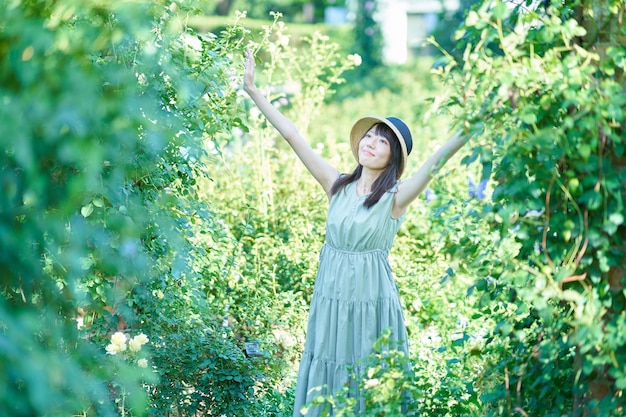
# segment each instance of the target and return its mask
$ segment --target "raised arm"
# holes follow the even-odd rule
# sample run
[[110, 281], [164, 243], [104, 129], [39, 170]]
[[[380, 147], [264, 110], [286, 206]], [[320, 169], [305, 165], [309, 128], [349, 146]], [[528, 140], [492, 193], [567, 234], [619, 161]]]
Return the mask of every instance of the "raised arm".
[[440, 168], [465, 144], [467, 140], [466, 136], [459, 131], [433, 154], [432, 156], [425, 161], [415, 174], [402, 182], [398, 187], [393, 211], [393, 215], [397, 217], [406, 210], [410, 203], [414, 201], [426, 188], [428, 184], [432, 179], [433, 171]]
[[255, 67], [253, 54], [250, 50], [246, 50], [246, 58], [244, 66], [244, 81], [243, 85], [244, 89], [267, 119], [277, 130], [289, 144], [296, 153], [299, 158], [314, 177], [322, 186], [327, 195], [330, 197], [330, 191], [333, 184], [339, 174], [338, 170], [329, 164], [315, 152], [301, 135], [294, 124], [277, 109], [267, 99], [257, 88], [254, 81]]

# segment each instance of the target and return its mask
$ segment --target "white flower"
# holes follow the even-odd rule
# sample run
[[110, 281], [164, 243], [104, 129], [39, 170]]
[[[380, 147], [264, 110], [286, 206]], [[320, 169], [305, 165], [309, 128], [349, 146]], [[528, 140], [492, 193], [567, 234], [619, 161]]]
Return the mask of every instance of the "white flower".
[[296, 345], [297, 341], [295, 337], [289, 333], [283, 330], [279, 329], [274, 329], [272, 332], [278, 343], [288, 348]]
[[134, 352], [137, 352], [142, 349], [141, 348], [142, 344], [135, 338], [134, 338], [130, 340], [128, 344], [129, 349]]
[[137, 365], [142, 368], [147, 368], [148, 364], [148, 363], [147, 359], [143, 358], [142, 358], [138, 360], [137, 361]]
[[113, 355], [119, 352], [124, 352], [127, 348], [126, 343], [126, 339], [127, 339], [125, 334], [121, 332], [115, 332], [111, 337], [111, 342], [106, 348], [107, 353]]
[[289, 37], [282, 34], [283, 33], [278, 33], [277, 36], [278, 36], [277, 43], [282, 46], [287, 46], [289, 43]]
[[362, 64], [362, 57], [358, 54], [350, 54], [352, 55], [348, 55], [348, 59], [351, 60], [354, 65], [358, 67], [359, 66]]
[[106, 346], [106, 352], [111, 355], [114, 355], [121, 351], [120, 345], [114, 344], [112, 343]]
[[118, 331], [111, 336], [111, 343], [117, 345], [121, 346], [125, 345], [127, 338], [125, 334], [121, 332]]
[[135, 340], [142, 345], [146, 344], [149, 340], [147, 336], [145, 334], [141, 333], [140, 334], [134, 337], [133, 340]]
[[374, 378], [366, 381], [364, 387], [366, 389], [372, 388], [376, 386], [380, 383], [379, 379]]

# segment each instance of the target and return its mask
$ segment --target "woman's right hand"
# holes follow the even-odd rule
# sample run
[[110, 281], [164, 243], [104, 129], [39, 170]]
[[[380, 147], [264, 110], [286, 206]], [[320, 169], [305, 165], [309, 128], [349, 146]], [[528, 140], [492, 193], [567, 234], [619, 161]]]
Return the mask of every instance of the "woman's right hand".
[[243, 87], [246, 92], [250, 92], [250, 91], [255, 89], [254, 74], [255, 76], [255, 63], [253, 53], [248, 47], [245, 52], [246, 53], [246, 57], [244, 65]]

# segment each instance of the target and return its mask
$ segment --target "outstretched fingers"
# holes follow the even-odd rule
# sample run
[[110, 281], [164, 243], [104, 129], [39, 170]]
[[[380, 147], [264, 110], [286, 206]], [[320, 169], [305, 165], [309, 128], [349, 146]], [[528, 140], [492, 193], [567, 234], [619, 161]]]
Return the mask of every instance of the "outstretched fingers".
[[246, 52], [246, 58], [244, 62], [244, 89], [254, 86], [254, 82], [255, 64], [254, 57], [251, 50], [248, 47], [245, 52]]

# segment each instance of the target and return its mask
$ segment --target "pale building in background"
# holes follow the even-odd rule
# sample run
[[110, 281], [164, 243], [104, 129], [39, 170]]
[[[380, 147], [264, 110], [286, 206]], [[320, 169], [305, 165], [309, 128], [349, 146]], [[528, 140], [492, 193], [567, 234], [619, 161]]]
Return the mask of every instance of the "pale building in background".
[[[377, 14], [376, 19], [380, 26], [383, 38], [383, 59], [385, 63], [400, 64], [404, 63], [410, 58], [421, 55], [428, 54], [429, 49], [424, 47], [424, 41], [438, 25], [440, 16], [447, 12], [452, 13], [457, 11], [461, 5], [459, 0], [371, 0], [377, 3]], [[341, 24], [349, 22], [354, 22], [357, 5], [357, 0], [346, 0], [346, 7], [327, 7], [325, 11], [325, 23], [330, 24]]]
[[383, 37], [383, 59], [386, 63], [399, 64], [405, 63], [410, 58], [425, 54], [427, 50], [424, 46], [424, 42], [437, 26], [441, 14], [447, 12], [454, 12], [460, 8], [460, 0], [378, 0], [378, 13], [377, 20], [380, 26]]

